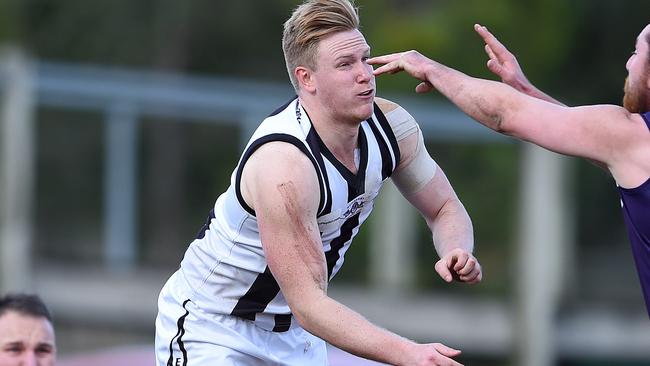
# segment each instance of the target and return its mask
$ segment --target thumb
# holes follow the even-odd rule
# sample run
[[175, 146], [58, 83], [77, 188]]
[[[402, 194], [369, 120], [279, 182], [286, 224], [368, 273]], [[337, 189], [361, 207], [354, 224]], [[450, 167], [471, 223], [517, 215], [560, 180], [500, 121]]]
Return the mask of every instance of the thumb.
[[432, 85], [428, 82], [425, 81], [416, 86], [415, 92], [416, 91], [418, 93], [427, 93], [433, 90], [434, 89]]
[[491, 59], [487, 61], [487, 66], [490, 71], [500, 77], [502, 76], [503, 67], [500, 63], [492, 59]]
[[439, 343], [434, 345], [434, 348], [441, 354], [448, 357], [453, 357], [457, 356], [461, 354], [461, 351], [446, 346], [442, 344]]
[[451, 282], [453, 278], [451, 273], [447, 265], [445, 260], [441, 259], [435, 264], [435, 269], [442, 279], [447, 282]]

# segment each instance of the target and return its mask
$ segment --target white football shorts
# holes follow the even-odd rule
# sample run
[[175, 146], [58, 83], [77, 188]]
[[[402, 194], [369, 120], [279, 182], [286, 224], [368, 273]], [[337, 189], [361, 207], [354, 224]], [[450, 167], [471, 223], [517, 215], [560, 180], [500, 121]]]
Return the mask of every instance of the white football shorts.
[[178, 302], [165, 285], [158, 299], [158, 314], [156, 320], [155, 352], [158, 366], [313, 366], [328, 366], [326, 342], [296, 325], [284, 332], [273, 332], [261, 328], [250, 321], [229, 315], [205, 313], [189, 299]]

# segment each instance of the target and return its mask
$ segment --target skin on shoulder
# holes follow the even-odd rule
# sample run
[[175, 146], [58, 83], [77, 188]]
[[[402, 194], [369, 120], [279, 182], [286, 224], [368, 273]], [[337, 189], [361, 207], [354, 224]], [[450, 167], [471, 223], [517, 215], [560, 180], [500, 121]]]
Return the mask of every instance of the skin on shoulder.
[[383, 113], [386, 114], [400, 107], [397, 103], [390, 101], [390, 100], [379, 97], [375, 97], [375, 102]]

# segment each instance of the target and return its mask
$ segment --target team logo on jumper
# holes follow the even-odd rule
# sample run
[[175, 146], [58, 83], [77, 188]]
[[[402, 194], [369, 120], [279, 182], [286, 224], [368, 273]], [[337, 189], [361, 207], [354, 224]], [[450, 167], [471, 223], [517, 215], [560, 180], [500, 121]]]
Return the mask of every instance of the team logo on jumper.
[[348, 203], [348, 205], [347, 209], [343, 214], [341, 218], [346, 219], [359, 213], [364, 206], [366, 202], [366, 197], [364, 196], [359, 196], [352, 201]]
[[344, 210], [335, 211], [320, 218], [319, 219], [319, 225], [328, 225], [342, 220], [346, 220], [362, 211], [363, 208], [367, 205], [372, 203], [372, 195], [365, 194], [354, 199], [350, 202], [348, 202]]

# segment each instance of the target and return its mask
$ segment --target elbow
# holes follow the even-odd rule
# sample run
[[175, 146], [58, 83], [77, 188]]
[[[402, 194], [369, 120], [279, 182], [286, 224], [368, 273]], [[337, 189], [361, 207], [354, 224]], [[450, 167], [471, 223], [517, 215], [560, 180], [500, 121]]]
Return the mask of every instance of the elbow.
[[514, 133], [515, 124], [514, 122], [519, 106], [516, 102], [511, 101], [497, 93], [495, 93], [496, 97], [494, 99], [480, 98], [476, 101], [477, 115], [479, 116], [478, 120], [491, 129], [501, 134], [510, 135]]
[[311, 318], [308, 314], [308, 313], [298, 310], [296, 310], [292, 309], [292, 314], [295, 319], [300, 326], [301, 327], [306, 330], [310, 332], [314, 332], [314, 328], [313, 326], [310, 322]]
[[507, 116], [503, 114], [496, 114], [492, 116], [491, 115], [492, 129], [497, 132], [504, 135], [516, 137], [521, 136], [517, 130], [517, 124], [513, 122], [512, 116]]
[[482, 100], [479, 100], [476, 104], [477, 109], [475, 113], [470, 113], [478, 122], [495, 131], [502, 134], [508, 134], [510, 128], [506, 114], [506, 110], [496, 103], [492, 104]]
[[309, 302], [304, 299], [297, 299], [293, 301], [287, 299], [288, 301], [289, 307], [294, 317], [303, 328], [306, 328], [306, 323], [309, 319]]
[[323, 293], [304, 293], [300, 295], [292, 298], [287, 298], [288, 304], [293, 316], [300, 325], [300, 326], [309, 331], [312, 331], [314, 327], [312, 324], [313, 319], [315, 318], [313, 313], [319, 309], [319, 306], [327, 295]]
[[504, 134], [508, 134], [508, 127], [503, 116], [500, 114], [494, 114], [490, 116], [489, 116], [492, 127], [493, 130], [499, 133]]

